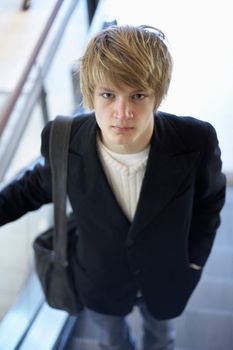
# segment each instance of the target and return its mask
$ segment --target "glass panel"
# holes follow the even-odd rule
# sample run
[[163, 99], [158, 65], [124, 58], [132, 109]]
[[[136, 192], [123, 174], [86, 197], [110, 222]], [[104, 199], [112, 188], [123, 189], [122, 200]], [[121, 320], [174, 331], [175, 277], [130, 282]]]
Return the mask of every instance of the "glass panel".
[[77, 60], [81, 56], [87, 40], [87, 28], [88, 20], [85, 2], [81, 1], [69, 22], [55, 57], [51, 65], [44, 84], [47, 95], [47, 102], [49, 117], [49, 119], [53, 119], [57, 115], [69, 115], [73, 113], [76, 107], [76, 91], [74, 91], [74, 81], [75, 79], [73, 73], [74, 68], [77, 64]]
[[[31, 111], [29, 122], [23, 132], [22, 142], [18, 146], [1, 187], [32, 161], [36, 160], [40, 154], [40, 135], [47, 117], [43, 112], [48, 111], [48, 119], [52, 119], [58, 114], [72, 114], [75, 108], [72, 71], [75, 61], [81, 54], [86, 41], [88, 26], [88, 18], [85, 0], [80, 0], [71, 17], [60, 42], [56, 54], [51, 63], [47, 60], [52, 51], [53, 42], [62, 22], [66, 16], [66, 7], [62, 9], [37, 62], [26, 88], [14, 113], [16, 117], [9, 127], [17, 126], [24, 114], [24, 103], [28, 97], [30, 102], [30, 93], [36, 91], [31, 89], [36, 84], [40, 85], [38, 71], [43, 76], [45, 68], [49, 69], [43, 82], [46, 94], [43, 103], [44, 109], [42, 110], [41, 100], [37, 98], [36, 104], [27, 109]], [[0, 283], [0, 320], [0, 348], [3, 341], [1, 334], [5, 334], [8, 322], [15, 322], [15, 327], [26, 330], [32, 318], [32, 308], [37, 302], [39, 307], [42, 295], [38, 282], [30, 279], [34, 272], [34, 260], [32, 244], [36, 236], [48, 228], [52, 223], [52, 205], [47, 205], [42, 208], [0, 228], [0, 272], [1, 276]], [[11, 134], [15, 133], [13, 128]], [[67, 2], [64, 6], [69, 6]]]

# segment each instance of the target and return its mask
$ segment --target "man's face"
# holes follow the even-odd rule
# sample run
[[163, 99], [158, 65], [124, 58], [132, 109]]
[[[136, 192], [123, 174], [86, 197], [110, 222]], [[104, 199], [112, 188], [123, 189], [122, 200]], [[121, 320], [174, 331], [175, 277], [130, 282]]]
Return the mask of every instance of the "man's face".
[[101, 131], [102, 142], [111, 150], [118, 153], [137, 153], [144, 149], [150, 142], [153, 131], [154, 122], [153, 111], [154, 113], [155, 98], [152, 90], [140, 91], [125, 85], [121, 85], [120, 88], [116, 88], [108, 85], [109, 86], [97, 86], [94, 93], [94, 107], [97, 123]]

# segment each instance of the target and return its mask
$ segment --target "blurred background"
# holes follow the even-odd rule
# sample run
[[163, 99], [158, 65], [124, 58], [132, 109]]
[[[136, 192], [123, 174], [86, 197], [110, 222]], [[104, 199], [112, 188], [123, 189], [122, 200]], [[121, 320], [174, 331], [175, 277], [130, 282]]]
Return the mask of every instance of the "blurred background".
[[[90, 37], [97, 31], [106, 26], [113, 24], [147, 24], [160, 28], [166, 34], [174, 62], [174, 71], [169, 93], [159, 109], [172, 113], [184, 116], [190, 115], [209, 122], [216, 128], [222, 153], [223, 169], [227, 177], [227, 199], [222, 214], [222, 223], [217, 236], [213, 250], [203, 274], [203, 278], [190, 301], [189, 306], [182, 317], [176, 320], [177, 334], [177, 350], [231, 350], [233, 342], [233, 237], [233, 210], [233, 143], [232, 139], [233, 123], [232, 113], [233, 107], [233, 44], [232, 37], [233, 25], [229, 0], [216, 1], [154, 0], [135, 1], [131, 0], [33, 0], [29, 1], [15, 0], [0, 0], [0, 189], [40, 160], [40, 133], [45, 124], [59, 114], [68, 115], [81, 110], [81, 98], [77, 68], [77, 60], [81, 55]], [[53, 221], [51, 204], [34, 213], [30, 213], [19, 220], [0, 228], [0, 350], [23, 349], [74, 349], [74, 339], [73, 330], [78, 318], [71, 317], [64, 312], [49, 308], [45, 301], [34, 271], [32, 244], [36, 236], [50, 226]], [[140, 350], [140, 319], [136, 310], [128, 318], [137, 339]]]

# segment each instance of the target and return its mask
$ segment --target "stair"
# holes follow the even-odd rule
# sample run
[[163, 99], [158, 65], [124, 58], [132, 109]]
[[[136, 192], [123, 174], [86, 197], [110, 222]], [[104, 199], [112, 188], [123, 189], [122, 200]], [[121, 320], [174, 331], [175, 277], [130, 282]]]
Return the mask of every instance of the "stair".
[[233, 313], [225, 311], [218, 311], [210, 309], [197, 308], [195, 309], [188, 309], [181, 318], [177, 319], [176, 323], [177, 335], [177, 346], [183, 349], [188, 350], [233, 350]]
[[233, 222], [232, 218], [233, 208], [233, 187], [227, 189], [226, 203], [222, 211], [222, 222], [217, 234], [213, 248], [203, 273], [202, 279], [191, 297], [186, 310], [179, 318], [175, 319], [175, 324], [177, 332], [177, 350], [233, 350]]

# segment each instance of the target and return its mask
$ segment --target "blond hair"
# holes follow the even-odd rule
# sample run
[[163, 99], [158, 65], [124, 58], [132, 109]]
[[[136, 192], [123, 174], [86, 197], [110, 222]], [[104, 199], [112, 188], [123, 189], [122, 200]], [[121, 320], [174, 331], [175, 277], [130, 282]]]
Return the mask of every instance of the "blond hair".
[[157, 108], [165, 96], [168, 90], [171, 78], [172, 68], [172, 58], [170, 53], [166, 44], [166, 37], [162, 31], [153, 27], [144, 25], [138, 26], [120, 25], [122, 26], [112, 26], [99, 32], [92, 38], [87, 46], [83, 56], [79, 59], [80, 65], [80, 86], [83, 97], [83, 105], [89, 109], [93, 109], [93, 97], [96, 86], [108, 83], [117, 88], [122, 83], [140, 90], [153, 89], [155, 96], [155, 108]]

